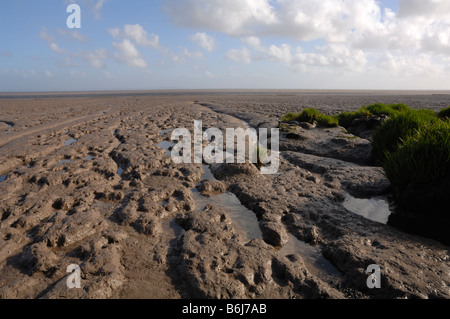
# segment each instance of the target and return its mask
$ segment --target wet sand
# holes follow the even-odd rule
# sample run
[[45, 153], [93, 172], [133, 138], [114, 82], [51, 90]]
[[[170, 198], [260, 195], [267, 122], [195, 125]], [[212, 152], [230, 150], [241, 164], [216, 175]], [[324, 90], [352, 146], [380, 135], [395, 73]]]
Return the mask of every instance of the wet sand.
[[[253, 164], [220, 165], [174, 164], [168, 153], [171, 130], [183, 127], [193, 130], [194, 120], [202, 120], [204, 128], [263, 127], [277, 127], [279, 117], [288, 112], [298, 112], [307, 107], [315, 107], [328, 115], [356, 109], [371, 103], [404, 103], [416, 108], [424, 107], [437, 110], [450, 104], [450, 92], [339, 91], [160, 91], [156, 92], [118, 92], [1, 94], [0, 100], [0, 298], [141, 298], [164, 299], [195, 298], [450, 298], [449, 247], [433, 240], [400, 232], [371, 216], [371, 212], [354, 212], [346, 202], [347, 198], [369, 199], [389, 196], [389, 185], [380, 168], [371, 166], [364, 158], [370, 147], [368, 140], [344, 138], [340, 130], [308, 130], [297, 132], [302, 139], [292, 140], [281, 137], [281, 165], [276, 175], [261, 175]], [[71, 264], [79, 265], [82, 273], [81, 289], [67, 289], [67, 267]], [[366, 268], [372, 264], [380, 265], [382, 289], [368, 289]]]

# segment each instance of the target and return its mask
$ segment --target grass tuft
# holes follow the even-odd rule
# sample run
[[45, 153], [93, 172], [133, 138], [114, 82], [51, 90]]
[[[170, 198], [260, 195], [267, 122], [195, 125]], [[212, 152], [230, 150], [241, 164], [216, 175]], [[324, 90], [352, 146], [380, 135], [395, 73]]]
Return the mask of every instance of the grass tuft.
[[387, 153], [383, 167], [388, 178], [395, 187], [400, 194], [406, 187], [410, 183], [421, 186], [437, 183], [443, 178], [450, 175], [450, 122], [442, 121], [435, 121], [425, 123], [404, 139], [402, 144], [395, 151]]
[[422, 110], [411, 110], [407, 112], [400, 113], [386, 121], [383, 126], [376, 131], [372, 141], [373, 153], [375, 157], [381, 164], [385, 161], [387, 153], [394, 153], [403, 142], [403, 141], [413, 134], [426, 123], [433, 123], [439, 120], [438, 119], [433, 111], [424, 109]]
[[448, 107], [443, 109], [439, 112], [437, 116], [442, 119], [445, 120], [446, 120], [450, 119], [450, 106]]

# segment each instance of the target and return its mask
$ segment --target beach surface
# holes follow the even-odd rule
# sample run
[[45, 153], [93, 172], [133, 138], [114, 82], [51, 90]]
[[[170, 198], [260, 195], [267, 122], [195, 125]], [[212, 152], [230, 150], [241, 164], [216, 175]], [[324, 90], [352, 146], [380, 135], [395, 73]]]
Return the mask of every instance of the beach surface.
[[[450, 266], [449, 247], [435, 240], [406, 233], [388, 225], [390, 185], [381, 168], [372, 165], [370, 158], [370, 141], [350, 134], [339, 128], [325, 129], [306, 127], [293, 133], [280, 135], [280, 167], [276, 174], [264, 175], [252, 164], [175, 164], [170, 157], [172, 129], [181, 128], [194, 129], [194, 121], [202, 121], [203, 128], [278, 128], [281, 115], [311, 107], [329, 115], [354, 110], [372, 103], [404, 103], [413, 108], [441, 109], [450, 105], [450, 91], [224, 91], [173, 91], [0, 94], [0, 298], [127, 298], [158, 299], [212, 298], [273, 299], [332, 298], [450, 298]], [[68, 265], [78, 265], [81, 271], [81, 289], [68, 289]], [[369, 288], [367, 282], [370, 264], [380, 267], [381, 288]]]

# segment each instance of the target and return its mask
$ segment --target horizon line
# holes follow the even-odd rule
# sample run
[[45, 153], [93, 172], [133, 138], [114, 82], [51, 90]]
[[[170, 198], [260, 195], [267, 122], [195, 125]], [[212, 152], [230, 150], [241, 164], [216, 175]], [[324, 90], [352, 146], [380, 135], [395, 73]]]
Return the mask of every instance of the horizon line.
[[234, 92], [243, 91], [271, 91], [275, 92], [288, 91], [305, 91], [303, 92], [312, 91], [339, 91], [343, 92], [368, 91], [376, 92], [383, 91], [410, 92], [450, 92], [450, 89], [395, 89], [397, 88], [389, 89], [372, 89], [368, 88], [358, 89], [341, 89], [297, 88], [296, 89], [290, 88], [270, 88], [272, 89], [264, 88], [198, 88], [194, 89], [180, 88], [157, 88], [155, 89], [118, 89], [78, 90], [56, 90], [24, 91], [0, 91], [0, 95], [23, 94], [52, 94], [57, 93], [61, 94], [68, 93], [66, 94], [81, 93], [96, 93], [119, 92], [127, 93], [140, 92], [172, 92], [181, 91], [185, 92], [206, 91], [210, 92], [225, 91], [230, 91]]

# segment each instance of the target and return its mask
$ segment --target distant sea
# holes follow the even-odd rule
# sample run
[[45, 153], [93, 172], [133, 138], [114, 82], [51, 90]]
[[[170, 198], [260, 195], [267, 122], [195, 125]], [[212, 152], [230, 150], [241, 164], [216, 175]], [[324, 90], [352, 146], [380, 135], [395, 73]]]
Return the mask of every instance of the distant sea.
[[450, 90], [443, 91], [433, 90], [274, 90], [259, 90], [245, 89], [241, 90], [235, 89], [227, 90], [159, 90], [137, 91], [103, 91], [69, 92], [10, 92], [0, 93], [0, 99], [40, 99], [53, 98], [57, 99], [66, 98], [88, 98], [117, 97], [134, 96], [138, 97], [159, 96], [208, 95], [298, 95], [376, 95], [398, 95], [450, 95]]

